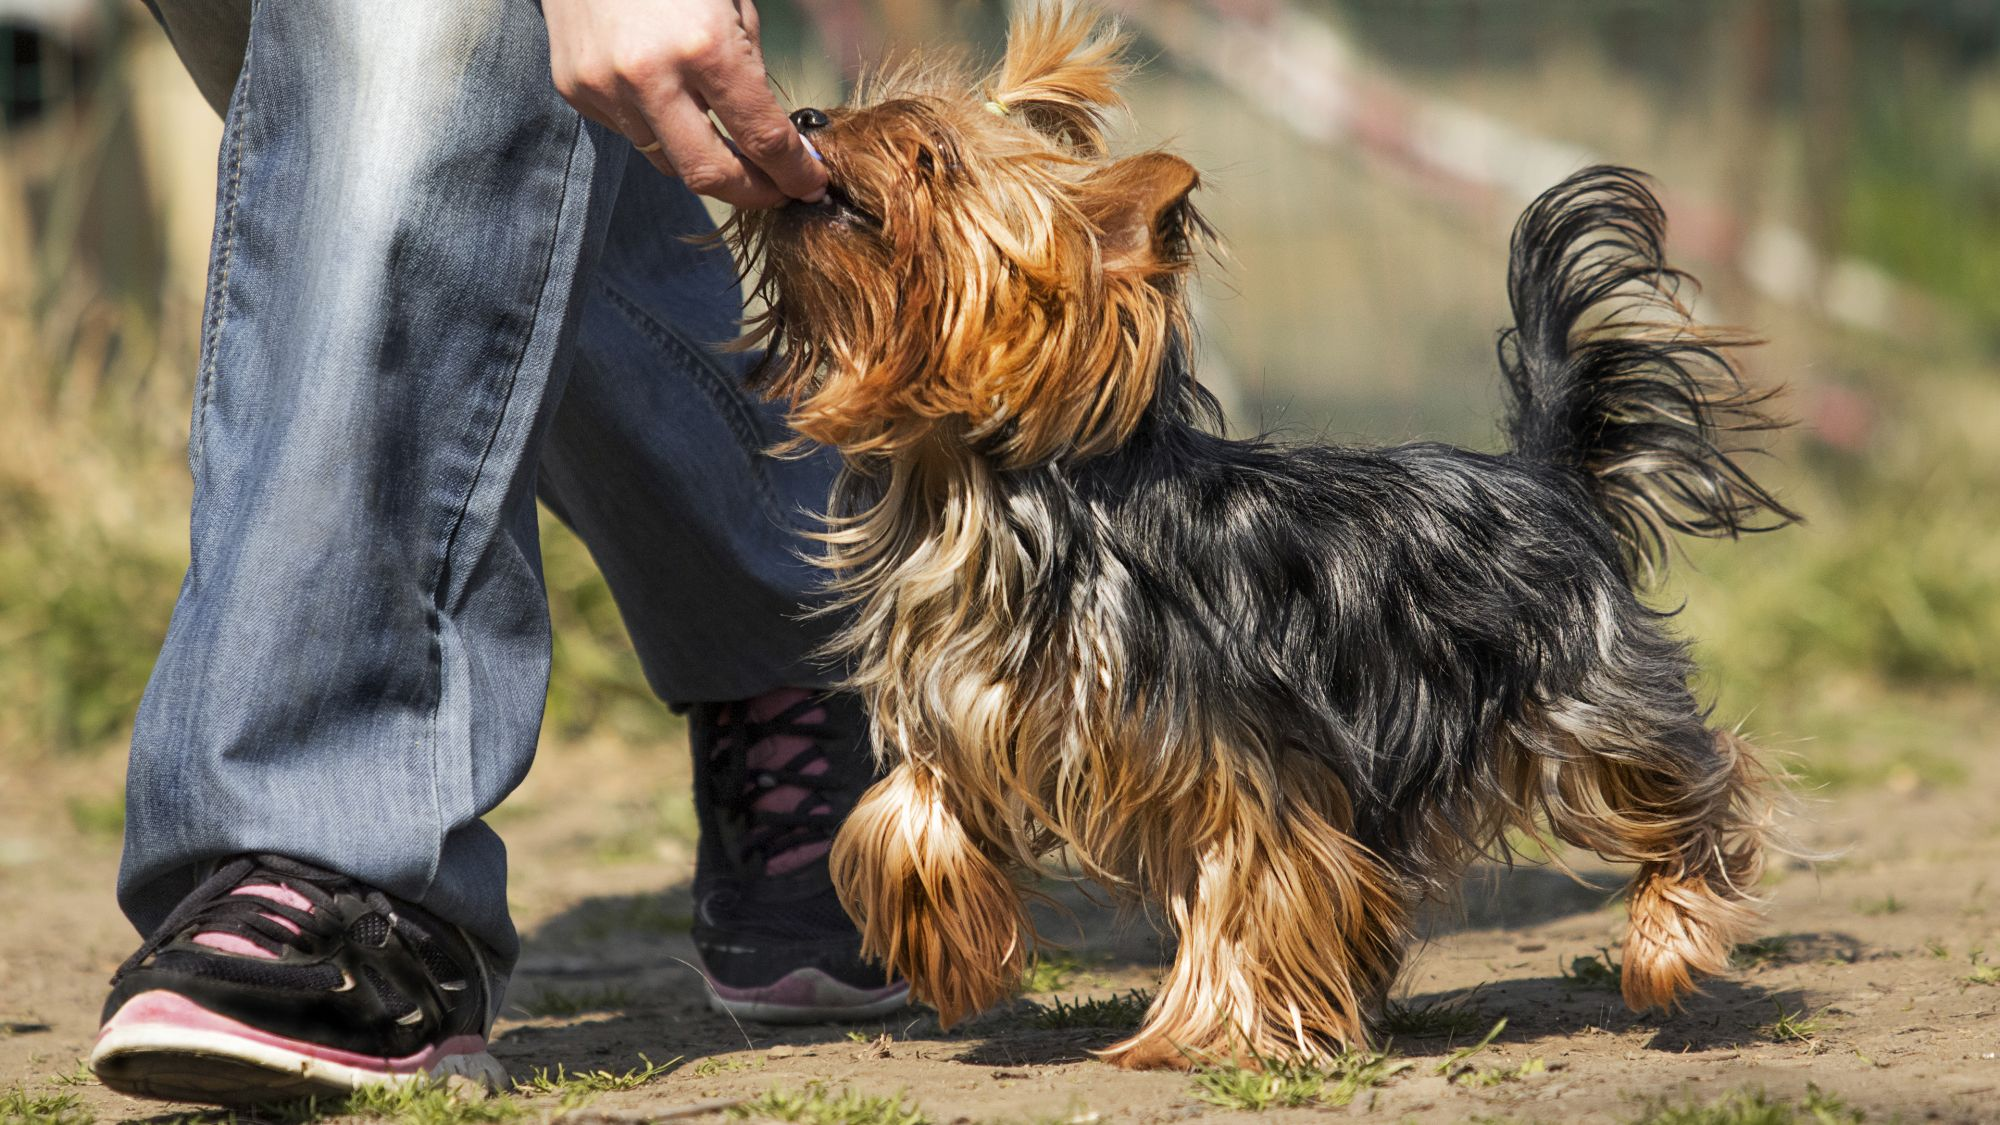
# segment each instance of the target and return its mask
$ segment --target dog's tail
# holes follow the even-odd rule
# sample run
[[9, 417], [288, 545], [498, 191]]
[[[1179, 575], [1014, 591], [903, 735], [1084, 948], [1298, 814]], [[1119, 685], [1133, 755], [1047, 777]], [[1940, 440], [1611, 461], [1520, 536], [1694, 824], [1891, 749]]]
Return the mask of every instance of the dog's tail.
[[1508, 389], [1507, 430], [1515, 455], [1571, 469], [1582, 476], [1616, 532], [1635, 573], [1665, 563], [1668, 531], [1713, 538], [1777, 528], [1800, 518], [1750, 476], [1737, 459], [1747, 451], [1735, 437], [1783, 426], [1763, 409], [1773, 392], [1745, 388], [1724, 350], [1758, 342], [1745, 334], [1696, 324], [1679, 291], [1693, 279], [1666, 264], [1663, 253], [1665, 214], [1639, 172], [1600, 165], [1579, 172], [1537, 198], [1518, 222], [1512, 240], [1508, 287], [1515, 325], [1502, 333], [1497, 349]]

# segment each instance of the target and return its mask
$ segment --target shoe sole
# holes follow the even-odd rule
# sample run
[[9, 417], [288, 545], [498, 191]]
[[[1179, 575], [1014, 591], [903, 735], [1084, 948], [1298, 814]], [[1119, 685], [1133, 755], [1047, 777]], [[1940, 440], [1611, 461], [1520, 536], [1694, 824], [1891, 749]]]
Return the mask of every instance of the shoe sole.
[[777, 1024], [805, 1024], [864, 1020], [886, 1015], [909, 1005], [908, 984], [903, 982], [883, 988], [866, 989], [844, 984], [816, 968], [795, 970], [772, 985], [748, 988], [732, 988], [709, 979], [708, 1003], [712, 1010], [759, 1022]]
[[153, 990], [133, 997], [103, 1026], [88, 1060], [89, 1067], [107, 1087], [130, 1096], [202, 1104], [247, 1106], [314, 1097], [342, 1096], [367, 1086], [430, 1083], [460, 1074], [495, 1090], [507, 1085], [506, 1071], [487, 1051], [483, 1036], [461, 1036], [404, 1058], [371, 1057], [285, 1038], [208, 1011], [180, 994]]

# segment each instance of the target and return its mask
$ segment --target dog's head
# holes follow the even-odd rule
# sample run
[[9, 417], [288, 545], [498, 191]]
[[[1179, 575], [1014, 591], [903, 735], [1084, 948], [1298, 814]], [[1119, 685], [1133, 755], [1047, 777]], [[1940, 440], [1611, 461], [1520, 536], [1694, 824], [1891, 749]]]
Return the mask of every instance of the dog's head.
[[798, 111], [793, 118], [824, 159], [831, 185], [826, 201], [738, 215], [731, 236], [768, 309], [752, 323], [752, 337], [772, 349], [760, 376], [766, 393], [789, 400], [798, 432], [853, 456], [898, 455], [941, 433], [1008, 467], [1101, 452], [1125, 439], [1150, 403], [1164, 358], [1187, 334], [1184, 287], [1202, 225], [1187, 201], [1198, 177], [1186, 161], [1159, 151], [1114, 160], [1105, 152], [1104, 117], [1119, 107], [1122, 37], [1087, 18], [1048, 10], [1014, 23], [1004, 61], [982, 82], [950, 62], [917, 59], [868, 84], [850, 107]]

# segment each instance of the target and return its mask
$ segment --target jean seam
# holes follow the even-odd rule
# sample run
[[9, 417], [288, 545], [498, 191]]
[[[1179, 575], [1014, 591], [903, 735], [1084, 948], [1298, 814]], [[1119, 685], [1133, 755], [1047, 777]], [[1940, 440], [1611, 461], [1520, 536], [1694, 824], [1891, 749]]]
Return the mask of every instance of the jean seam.
[[583, 133], [580, 118], [563, 165], [562, 183], [554, 210], [554, 225], [535, 290], [534, 299], [484, 445], [452, 519], [440, 553], [433, 582], [431, 625], [432, 632], [431, 657], [438, 687], [429, 718], [427, 735], [431, 744], [431, 797], [437, 815], [440, 846], [424, 879], [426, 894], [435, 880], [448, 830], [439, 771], [440, 748], [439, 721], [444, 692], [442, 625], [452, 573], [452, 553], [499, 437], [539, 324], [563, 231], [578, 149]]
[[707, 352], [706, 348], [648, 314], [643, 307], [608, 280], [599, 278], [598, 288], [637, 330], [659, 349], [674, 354], [701, 372], [691, 380], [723, 418], [740, 445], [747, 451], [753, 481], [771, 512], [778, 511], [778, 500], [761, 455], [770, 444], [761, 433], [757, 417], [744, 406], [736, 382]]
[[253, 34], [246, 42], [240, 77], [240, 91], [234, 102], [229, 134], [230, 149], [229, 172], [226, 182], [223, 218], [217, 237], [216, 260], [211, 293], [213, 308], [203, 343], [204, 362], [200, 372], [191, 437], [191, 471], [197, 471], [206, 443], [207, 418], [219, 361], [220, 338], [229, 314], [229, 284], [233, 263], [233, 248], [241, 183], [244, 140], [250, 114], [250, 91], [254, 38]]

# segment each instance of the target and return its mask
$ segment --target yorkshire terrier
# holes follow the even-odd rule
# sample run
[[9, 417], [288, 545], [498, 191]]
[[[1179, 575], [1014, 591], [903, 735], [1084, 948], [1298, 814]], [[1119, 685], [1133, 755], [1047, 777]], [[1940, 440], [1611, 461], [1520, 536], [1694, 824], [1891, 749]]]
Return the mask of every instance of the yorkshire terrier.
[[833, 877], [872, 954], [903, 974], [946, 1024], [1013, 995], [1035, 937], [1023, 903], [1048, 856], [1170, 921], [1179, 949], [1140, 1030], [1103, 1053], [1122, 1066], [1185, 1066], [1207, 1058], [1320, 1060], [1366, 1040], [1408, 944], [1413, 910], [1516, 827], [1634, 864], [1621, 987], [1632, 1009], [1675, 1005], [1750, 932], [1773, 800], [1749, 746], [1707, 723], [1686, 646], [1634, 592], [1666, 560], [1669, 532], [1728, 538], [1797, 518], [1740, 466], [1737, 435], [1776, 426], [1724, 355], [1745, 336], [1697, 325], [1677, 294], [1687, 277], [1663, 261], [1664, 214], [1637, 172], [1604, 166], [1581, 171], [1533, 202], [1514, 230], [1508, 282], [1514, 322], [1499, 338], [1511, 452], [1495, 456], [1429, 443], [1377, 450], [1224, 438], [1215, 401], [1191, 376], [1187, 284], [1206, 229], [1189, 202], [1196, 170], [1165, 151], [1111, 158], [1104, 132], [1124, 71], [1118, 34], [1076, 13], [1045, 12], [1016, 21], [1004, 60], [983, 82], [957, 64], [915, 63], [868, 84], [850, 107], [795, 113], [832, 180], [826, 201], [738, 216], [731, 237], [767, 304], [749, 336], [769, 346], [761, 386], [789, 402], [796, 432], [844, 455], [826, 539], [833, 586], [852, 616], [838, 644], [870, 706], [884, 777], [859, 803], [833, 847]]

